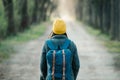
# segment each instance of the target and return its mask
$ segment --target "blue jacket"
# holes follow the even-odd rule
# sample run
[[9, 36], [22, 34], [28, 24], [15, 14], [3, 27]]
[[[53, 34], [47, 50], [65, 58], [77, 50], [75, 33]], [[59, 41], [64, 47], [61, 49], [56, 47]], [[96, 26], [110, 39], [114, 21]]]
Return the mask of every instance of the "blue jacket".
[[[75, 80], [76, 80], [77, 76], [80, 66], [79, 58], [78, 55], [76, 46], [71, 40], [71, 42], [68, 48], [70, 49], [73, 54], [73, 60], [71, 60], [72, 64], [72, 72], [71, 75], [73, 72], [72, 79]], [[47, 44], [47, 42], [46, 40], [42, 50], [41, 60], [39, 61], [41, 61], [40, 66], [41, 74], [43, 75], [40, 76], [40, 80], [51, 80], [47, 75], [47, 64], [46, 57], [46, 53], [50, 50]], [[64, 43], [65, 39], [66, 39], [68, 38], [64, 35], [54, 35], [51, 39], [53, 40], [54, 44], [61, 45]], [[57, 80], [62, 80], [60, 79], [54, 79]]]

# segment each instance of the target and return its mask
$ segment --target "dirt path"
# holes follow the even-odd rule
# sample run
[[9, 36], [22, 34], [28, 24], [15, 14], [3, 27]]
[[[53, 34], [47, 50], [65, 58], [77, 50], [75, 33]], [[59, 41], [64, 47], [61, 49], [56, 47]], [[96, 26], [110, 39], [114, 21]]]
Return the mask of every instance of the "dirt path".
[[68, 31], [69, 35], [70, 38], [75, 41], [76, 45], [77, 44], [79, 55], [81, 62], [81, 68], [78, 76], [78, 80], [120, 80], [120, 71], [116, 71], [113, 64], [114, 63], [113, 59], [113, 55], [107, 52], [105, 48], [106, 47], [104, 47], [98, 43], [96, 39], [88, 33], [85, 31], [84, 27], [86, 27], [85, 25], [81, 24], [69, 23], [68, 26], [70, 26]]
[[[107, 52], [105, 48], [98, 43], [93, 36], [89, 35], [85, 30], [84, 28], [85, 26], [81, 24], [78, 25], [77, 23], [69, 22], [68, 22], [67, 26], [69, 26], [68, 29], [68, 35], [70, 39], [75, 40], [73, 41], [77, 44], [80, 60], [81, 64], [81, 68], [79, 72], [77, 80], [120, 80], [120, 71], [116, 71], [113, 65], [113, 59], [112, 55]], [[49, 34], [51, 29], [49, 27], [46, 33], [40, 38], [36, 40], [32, 41], [29, 42], [25, 44], [20, 44], [22, 45], [18, 46], [15, 47], [18, 53], [16, 55], [12, 56], [10, 60], [5, 63], [2, 64], [0, 68], [2, 68], [5, 70], [4, 75], [0, 80], [39, 80], [39, 75], [40, 73], [39, 68], [40, 56], [41, 48], [43, 44], [45, 39], [47, 38]]]

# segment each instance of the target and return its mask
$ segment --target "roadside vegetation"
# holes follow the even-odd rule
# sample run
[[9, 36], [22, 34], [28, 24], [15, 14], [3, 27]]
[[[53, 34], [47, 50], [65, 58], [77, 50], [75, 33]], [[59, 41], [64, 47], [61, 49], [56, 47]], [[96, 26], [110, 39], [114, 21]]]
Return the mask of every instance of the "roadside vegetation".
[[120, 53], [120, 42], [116, 40], [111, 40], [111, 36], [110, 36], [106, 34], [101, 33], [101, 31], [97, 29], [95, 29], [91, 27], [88, 27], [85, 29], [89, 30], [87, 31], [97, 37], [97, 39], [102, 40], [102, 42], [101, 43], [107, 47], [109, 52], [114, 53]]
[[14, 50], [13, 46], [31, 40], [38, 38], [41, 34], [42, 35], [45, 29], [45, 24], [41, 24], [39, 23], [45, 22], [49, 20], [52, 13], [56, 8], [56, 4], [55, 4], [54, 0], [0, 0], [0, 61], [1, 63], [4, 59], [8, 59], [11, 53], [15, 53]]
[[95, 38], [99, 40], [97, 41], [99, 41], [103, 44], [102, 45], [106, 46], [107, 50], [112, 54], [114, 55], [114, 61], [115, 61], [113, 65], [115, 65], [116, 69], [119, 69], [120, 67], [120, 41], [115, 40], [111, 40], [111, 36], [110, 36], [106, 34], [101, 33], [101, 31], [92, 27], [88, 27], [90, 26], [86, 27], [86, 30], [91, 34], [97, 37]]
[[97, 38], [103, 45], [107, 47], [108, 51], [113, 54], [115, 63], [113, 64], [120, 69], [120, 23], [119, 25], [120, 19], [120, 0], [75, 0], [77, 1], [76, 4], [76, 10], [77, 14], [76, 15], [77, 19], [83, 22], [88, 25], [90, 26], [86, 28], [90, 32], [88, 33], [94, 34]]
[[46, 28], [45, 25], [46, 27], [46, 23], [44, 23], [40, 24], [32, 25], [28, 30], [27, 28], [24, 32], [20, 33], [19, 33], [15, 36], [10, 36], [0, 42], [0, 62], [2, 62], [4, 60], [9, 58], [10, 56], [10, 54], [15, 53], [14, 46], [17, 45], [24, 43], [28, 41], [36, 39], [40, 37], [44, 32]]

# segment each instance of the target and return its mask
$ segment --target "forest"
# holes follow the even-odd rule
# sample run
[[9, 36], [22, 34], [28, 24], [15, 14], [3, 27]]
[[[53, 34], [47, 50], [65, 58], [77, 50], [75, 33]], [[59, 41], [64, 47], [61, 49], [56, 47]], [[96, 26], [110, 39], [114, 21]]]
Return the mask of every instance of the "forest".
[[115, 40], [120, 41], [120, 0], [77, 0], [76, 9], [76, 13], [77, 19], [78, 19], [93, 27], [94, 28], [99, 29], [101, 32], [102, 33], [106, 34], [110, 36], [111, 40]]
[[23, 32], [24, 30], [29, 28], [30, 26], [30, 25], [42, 22], [47, 20], [47, 18], [48, 20], [51, 13], [54, 9], [56, 5], [51, 1], [53, 0], [0, 0], [0, 42], [3, 39], [7, 38], [6, 37], [15, 35], [19, 32]]
[[[80, 69], [77, 76], [76, 80], [120, 80], [120, 0], [0, 0], [0, 80], [39, 80], [40, 78], [41, 72], [39, 68], [41, 63], [40, 62], [41, 58], [46, 58], [44, 61], [47, 63], [47, 57], [43, 57], [42, 54], [47, 55], [49, 48], [47, 46], [45, 41], [52, 39], [52, 41], [54, 41], [53, 39], [56, 39], [56, 43], [58, 42], [58, 49], [60, 43], [60, 46], [62, 42], [59, 43], [59, 39], [61, 39], [61, 41], [65, 41], [64, 38], [66, 39], [70, 39], [71, 42], [67, 49], [72, 55], [73, 56], [70, 56], [72, 68], [71, 70], [76, 67], [73, 66], [79, 64], [78, 63], [78, 62], [74, 64], [74, 61], [76, 57], [76, 55], [78, 55], [80, 62]], [[66, 23], [66, 30], [67, 38], [65, 38], [65, 36], [60, 38], [60, 36], [53, 37], [55, 35], [54, 33], [51, 39], [51, 33], [53, 25], [53, 20], [57, 18], [62, 18]], [[71, 47], [75, 47], [75, 49], [70, 48], [69, 50], [69, 46]], [[54, 51], [58, 51], [56, 48]], [[65, 55], [65, 59], [66, 57], [70, 57]], [[46, 67], [45, 65], [45, 70], [47, 70]], [[63, 47], [65, 43], [63, 42]], [[63, 78], [59, 78], [57, 79], [61, 79]], [[64, 54], [66, 55], [67, 53]], [[74, 74], [73, 77], [74, 79]]]
[[[45, 21], [50, 18], [51, 13], [57, 8], [57, 5], [54, 0], [0, 0], [0, 41], [8, 36], [18, 34], [16, 33], [24, 31], [24, 29], [29, 28], [30, 25], [35, 23], [39, 23], [43, 21]], [[101, 33], [104, 33], [110, 36], [111, 38], [111, 40], [120, 40], [120, 4], [120, 0], [76, 0], [76, 4], [75, 9], [76, 17], [77, 19], [82, 21], [88, 24], [89, 25], [94, 26], [92, 27], [101, 30]]]

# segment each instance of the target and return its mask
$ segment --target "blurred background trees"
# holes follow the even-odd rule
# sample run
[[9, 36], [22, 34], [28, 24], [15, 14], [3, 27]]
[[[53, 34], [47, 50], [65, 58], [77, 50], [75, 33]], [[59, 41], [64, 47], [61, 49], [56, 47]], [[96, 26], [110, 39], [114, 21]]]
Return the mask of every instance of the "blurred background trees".
[[101, 33], [103, 33], [107, 34], [111, 36], [111, 40], [120, 40], [120, 0], [76, 0], [77, 2], [76, 7], [76, 11], [77, 15], [76, 13], [77, 17], [76, 15], [77, 19], [78, 19], [92, 26], [97, 29], [100, 29], [101, 31]]
[[0, 40], [1, 40], [8, 36], [12, 35], [16, 35], [18, 33], [16, 32], [21, 32], [25, 30], [25, 29], [30, 27], [30, 25], [35, 23], [39, 23], [43, 21], [46, 21], [47, 20], [54, 9], [56, 5], [54, 4], [53, 0], [0, 0]]
[[[10, 35], [14, 35], [18, 32], [21, 32], [24, 31], [27, 27], [28, 29], [30, 25], [36, 23], [40, 23], [40, 22], [48, 20], [54, 10], [57, 12], [57, 5], [58, 6], [60, 5], [59, 0], [58, 1], [54, 0], [0, 0], [0, 40], [5, 38], [6, 37]], [[74, 0], [70, 0], [73, 4], [76, 4], [74, 10], [75, 8], [75, 12], [76, 11], [74, 16], [79, 20], [80, 20], [92, 26], [97, 29], [101, 30], [101, 34], [102, 33], [108, 34], [111, 38], [111, 40], [120, 40], [120, 4], [120, 0]], [[70, 11], [74, 11], [73, 8], [71, 9], [68, 10]], [[69, 5], [65, 7], [67, 7], [72, 6], [68, 4]], [[59, 14], [57, 13], [57, 15], [60, 15], [60, 12]], [[70, 13], [71, 15], [71, 12], [67, 12]]]

